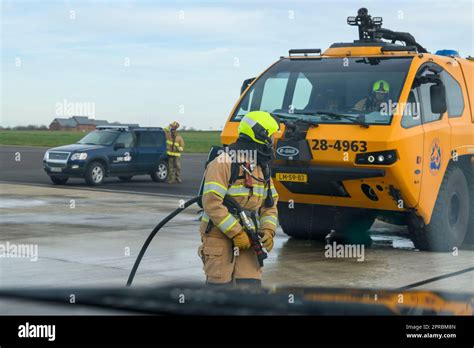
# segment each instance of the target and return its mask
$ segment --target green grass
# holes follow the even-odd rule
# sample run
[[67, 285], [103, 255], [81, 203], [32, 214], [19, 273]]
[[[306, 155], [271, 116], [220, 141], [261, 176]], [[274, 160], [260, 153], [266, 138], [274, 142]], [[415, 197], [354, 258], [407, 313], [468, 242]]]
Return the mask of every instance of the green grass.
[[[88, 133], [68, 131], [26, 131], [6, 130], [4, 131], [0, 131], [0, 145], [15, 145], [28, 146], [49, 147], [53, 147], [75, 143]], [[190, 153], [207, 153], [211, 145], [220, 145], [220, 131], [184, 131], [180, 133], [184, 140], [185, 144], [185, 152]]]

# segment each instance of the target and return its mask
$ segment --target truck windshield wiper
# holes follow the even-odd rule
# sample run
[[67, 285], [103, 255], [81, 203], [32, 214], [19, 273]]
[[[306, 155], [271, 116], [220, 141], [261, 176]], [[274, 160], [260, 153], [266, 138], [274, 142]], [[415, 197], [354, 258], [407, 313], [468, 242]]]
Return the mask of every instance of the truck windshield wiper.
[[352, 116], [336, 113], [328, 111], [315, 111], [313, 112], [295, 112], [294, 114], [306, 115], [310, 115], [325, 116], [335, 119], [345, 119], [355, 124], [357, 124], [365, 128], [369, 128], [369, 124], [365, 122], [365, 117], [364, 115]]
[[310, 120], [297, 117], [288, 115], [289, 114], [278, 113], [272, 112], [271, 114], [277, 117], [281, 120], [282, 123], [287, 123], [288, 121], [292, 121], [298, 123], [303, 123], [316, 127], [320, 126], [319, 125], [319, 123], [315, 121]]

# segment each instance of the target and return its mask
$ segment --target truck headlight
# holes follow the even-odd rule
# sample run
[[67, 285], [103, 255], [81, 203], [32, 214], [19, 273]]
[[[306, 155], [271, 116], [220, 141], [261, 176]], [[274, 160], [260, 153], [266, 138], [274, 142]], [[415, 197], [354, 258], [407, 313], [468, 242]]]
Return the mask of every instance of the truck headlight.
[[397, 161], [397, 155], [395, 150], [388, 150], [390, 151], [385, 151], [366, 153], [356, 154], [356, 164], [365, 165], [391, 165]]
[[43, 160], [46, 161], [49, 159], [49, 153], [47, 150], [44, 155]]
[[71, 156], [71, 160], [83, 160], [87, 159], [87, 153], [75, 153]]

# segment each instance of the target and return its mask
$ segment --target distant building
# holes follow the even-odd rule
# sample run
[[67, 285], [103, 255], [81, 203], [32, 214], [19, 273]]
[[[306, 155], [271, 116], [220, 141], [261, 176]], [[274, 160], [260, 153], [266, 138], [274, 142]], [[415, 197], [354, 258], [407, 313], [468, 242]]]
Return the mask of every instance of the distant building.
[[124, 124], [117, 122], [110, 123], [105, 120], [100, 120], [90, 119], [86, 116], [75, 116], [68, 118], [55, 118], [49, 126], [49, 130], [74, 131], [89, 131], [93, 130], [98, 126], [112, 125], [117, 126], [123, 126], [138, 127], [138, 124]]

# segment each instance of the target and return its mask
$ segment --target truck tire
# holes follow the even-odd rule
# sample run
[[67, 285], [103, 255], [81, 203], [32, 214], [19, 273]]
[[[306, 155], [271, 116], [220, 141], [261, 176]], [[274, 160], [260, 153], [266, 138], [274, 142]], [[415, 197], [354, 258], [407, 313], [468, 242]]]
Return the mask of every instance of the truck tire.
[[56, 185], [60, 185], [64, 184], [69, 180], [67, 179], [69, 178], [65, 177], [52, 176], [54, 175], [50, 176], [51, 181]]
[[327, 206], [295, 203], [292, 209], [287, 202], [278, 202], [278, 210], [279, 222], [284, 232], [291, 237], [302, 239], [307, 239], [321, 241], [325, 241], [325, 237], [334, 229], [339, 233], [347, 236], [349, 240], [357, 236], [362, 233], [366, 233], [373, 224], [375, 217], [360, 209], [335, 207]]
[[468, 170], [469, 176], [468, 175], [469, 193], [470, 207], [469, 216], [469, 222], [464, 242], [470, 244], [474, 244], [474, 162], [471, 162], [471, 167], [469, 172]]
[[118, 177], [120, 181], [125, 182], [130, 182], [133, 177], [134, 176], [120, 176]]
[[165, 161], [160, 161], [156, 166], [154, 170], [150, 175], [152, 180], [156, 182], [163, 182], [167, 180], [168, 176], [168, 163]]
[[105, 177], [105, 169], [103, 165], [99, 162], [98, 161], [94, 161], [88, 165], [87, 169], [85, 173], [85, 180], [88, 185], [96, 186], [102, 184]]
[[455, 247], [460, 247], [464, 240], [468, 226], [469, 212], [469, 201], [468, 184], [463, 171], [460, 167], [450, 165], [447, 169], [440, 188], [432, 214], [430, 224], [417, 228], [409, 224], [409, 229], [412, 241], [417, 249], [424, 251], [451, 251]]

